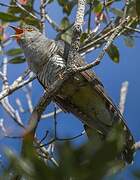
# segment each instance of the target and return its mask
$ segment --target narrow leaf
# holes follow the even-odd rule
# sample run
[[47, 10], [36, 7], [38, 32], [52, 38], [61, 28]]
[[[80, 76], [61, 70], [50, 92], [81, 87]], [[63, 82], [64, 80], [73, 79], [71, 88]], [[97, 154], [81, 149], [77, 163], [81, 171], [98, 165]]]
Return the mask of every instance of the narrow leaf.
[[113, 62], [118, 63], [119, 63], [119, 58], [120, 54], [119, 56], [119, 51], [117, 47], [113, 44], [111, 44], [107, 51], [107, 52], [109, 56], [113, 61]]
[[22, 56], [18, 56], [16, 57], [15, 57], [9, 60], [8, 63], [13, 64], [18, 64], [23, 63], [27, 60]]
[[24, 52], [22, 50], [21, 48], [14, 48], [16, 49], [11, 49], [6, 52], [7, 55], [9, 56], [13, 56], [18, 55]]
[[8, 13], [0, 12], [0, 19], [6, 22], [10, 22], [19, 21], [20, 19], [21, 18]]
[[93, 10], [95, 13], [101, 13], [103, 8], [103, 7], [102, 3], [98, 2], [94, 7]]
[[66, 17], [64, 17], [61, 22], [61, 28], [63, 29], [67, 28], [70, 24], [69, 19]]
[[80, 40], [80, 41], [82, 44], [87, 37], [88, 37], [88, 33], [84, 32], [85, 33], [82, 33]]

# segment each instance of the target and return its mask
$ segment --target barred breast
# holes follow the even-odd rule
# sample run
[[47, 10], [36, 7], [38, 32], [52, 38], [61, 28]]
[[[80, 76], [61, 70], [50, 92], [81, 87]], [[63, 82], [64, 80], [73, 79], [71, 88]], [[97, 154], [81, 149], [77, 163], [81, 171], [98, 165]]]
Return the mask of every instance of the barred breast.
[[55, 55], [49, 59], [49, 61], [45, 64], [44, 65], [43, 67], [42, 65], [42, 69], [38, 74], [37, 72], [37, 76], [39, 80], [44, 87], [50, 87], [54, 82], [60, 78], [61, 74], [64, 70], [66, 67], [66, 63], [64, 59], [58, 55], [57, 54]]

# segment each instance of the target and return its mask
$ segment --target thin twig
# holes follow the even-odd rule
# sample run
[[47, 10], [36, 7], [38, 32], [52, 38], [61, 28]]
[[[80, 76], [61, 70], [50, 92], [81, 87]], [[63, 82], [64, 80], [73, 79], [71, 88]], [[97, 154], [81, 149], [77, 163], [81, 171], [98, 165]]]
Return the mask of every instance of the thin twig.
[[25, 95], [29, 109], [29, 112], [32, 113], [33, 109], [32, 99], [28, 88], [27, 87], [23, 87], [23, 91], [25, 92]]
[[27, 10], [19, 3], [17, 2], [19, 1], [15, 0], [15, 2], [17, 6], [18, 7], [25, 12], [35, 19], [38, 20], [39, 20], [38, 17], [37, 17], [32, 13]]
[[26, 138], [27, 140], [30, 135], [30, 138], [31, 142], [35, 141], [34, 140], [35, 132], [39, 122], [41, 118], [41, 116], [47, 105], [48, 106], [50, 104], [52, 97], [53, 92], [52, 92], [48, 94], [45, 93], [40, 99], [38, 103], [35, 107], [32, 113], [28, 123], [28, 126], [25, 131], [24, 134], [23, 142], [22, 153], [24, 156], [24, 146], [26, 146]]
[[119, 105], [119, 109], [122, 115], [124, 113], [126, 98], [128, 90], [128, 83], [129, 85], [128, 81], [126, 81], [122, 83], [122, 86], [120, 92], [120, 98]]
[[57, 141], [70, 141], [78, 138], [79, 137], [83, 136], [85, 134], [85, 130], [83, 131], [79, 134], [75, 136], [68, 138], [57, 138]]
[[56, 104], [54, 104], [54, 138], [57, 138], [57, 123], [56, 110]]
[[[45, 17], [48, 22], [52, 27], [52, 28], [58, 32], [61, 32], [61, 34], [65, 32], [64, 31], [61, 27], [60, 29], [59, 25], [53, 20], [52, 20], [48, 14], [47, 12], [45, 15]], [[67, 30], [68, 29], [64, 30], [67, 31]]]
[[0, 3], [0, 6], [7, 7], [11, 8], [12, 6], [14, 8], [18, 6], [14, 5], [11, 5], [3, 3]]
[[115, 38], [120, 33], [123, 28], [124, 30], [124, 24], [125, 24], [127, 20], [124, 21], [117, 26], [115, 32], [108, 38], [107, 42], [98, 56], [94, 62], [93, 60], [93, 62], [82, 67], [77, 67], [73, 68], [73, 71], [77, 72], [81, 72], [91, 68], [99, 64], [103, 58], [106, 52], [111, 44]]
[[85, 53], [85, 51], [89, 51], [88, 50], [93, 48], [94, 47], [98, 44], [102, 45], [105, 41], [106, 43], [106, 40], [105, 39], [109, 37], [115, 32], [117, 27], [116, 27], [112, 29], [110, 29], [110, 30], [106, 32], [106, 29], [102, 32], [99, 33], [97, 37], [97, 35], [90, 39], [90, 42], [87, 42], [83, 44], [80, 48], [79, 52], [81, 53]]
[[[49, 118], [54, 116], [54, 111], [46, 114], [43, 114], [41, 117], [41, 119], [44, 119]], [[61, 111], [62, 113], [62, 109], [60, 108], [59, 108], [56, 110], [56, 114], [60, 113]]]
[[125, 28], [136, 32], [139, 33], [140, 33], [140, 29], [138, 29], [127, 26]]
[[1, 101], [1, 103], [4, 109], [11, 117], [20, 127], [25, 128], [20, 116], [18, 110], [15, 110], [9, 102], [9, 100], [7, 96], [6, 98]]
[[[2, 102], [0, 102], [2, 106], [5, 110], [12, 118], [20, 127], [24, 128], [24, 126], [19, 113], [17, 109], [16, 111], [12, 106], [9, 101], [9, 99], [10, 98], [6, 97], [2, 100], [0, 101]], [[3, 59], [3, 73], [2, 71], [3, 76], [3, 80], [2, 89], [3, 91], [8, 88], [9, 88], [9, 85], [7, 75], [8, 74], [7, 69], [8, 63], [8, 59], [4, 52], [4, 49], [1, 45], [3, 56], [4, 56]]]
[[75, 136], [67, 138], [61, 138], [57, 137], [50, 140], [49, 142], [39, 146], [40, 147], [36, 147], [38, 148], [42, 147], [47, 146], [57, 141], [70, 141], [78, 138], [79, 137], [83, 136], [85, 133], [85, 131], [82, 131], [81, 133]]
[[[59, 165], [55, 159], [54, 160], [53, 153], [53, 144], [48, 144], [50, 145], [46, 148], [47, 147], [43, 146], [43, 144], [40, 144], [36, 139], [35, 142], [36, 147], [38, 147], [40, 148], [36, 148], [36, 149], [38, 153], [40, 157], [41, 155], [41, 157], [45, 163], [45, 165], [48, 161], [49, 160], [57, 167], [59, 167]], [[40, 147], [38, 146], [42, 145], [42, 147]]]
[[57, 141], [70, 141], [78, 138], [79, 137], [83, 136], [85, 134], [85, 130], [83, 131], [79, 134], [75, 136], [67, 138], [62, 138], [56, 137], [52, 139], [47, 143], [45, 144], [41, 144], [38, 146], [36, 147], [38, 148], [47, 146]]
[[28, 69], [26, 70], [25, 70], [23, 74], [17, 78], [14, 82], [5, 89], [4, 90], [0, 92], [0, 101], [7, 96], [11, 94], [15, 91], [24, 86], [35, 79], [36, 77], [34, 75], [26, 80], [24, 80], [28, 75], [30, 72], [30, 70]]
[[4, 125], [4, 119], [2, 117], [0, 120], [0, 128], [2, 132], [4, 135], [4, 136], [8, 134], [7, 133], [6, 129]]
[[[92, 35], [91, 35], [91, 38], [88, 39], [86, 40], [85, 41], [84, 44], [82, 44], [82, 46], [80, 47], [79, 52], [80, 54], [86, 54], [87, 52], [91, 52], [94, 49], [101, 47], [107, 41], [107, 38], [109, 38], [111, 35], [114, 34], [114, 32], [115, 32], [119, 25], [118, 26], [116, 26], [116, 23], [114, 25], [112, 25], [112, 22], [106, 26], [106, 27], [100, 32], [99, 33], [92, 37]], [[140, 33], [140, 30], [138, 29], [131, 28], [131, 25], [137, 21], [137, 18], [134, 18], [132, 19], [130, 17], [127, 18], [120, 23], [123, 23], [124, 22], [125, 26], [123, 26], [124, 28], [122, 28], [122, 31], [120, 31], [120, 33], [117, 35], [120, 36], [120, 34], [123, 34], [125, 31], [128, 31], [126, 29], [129, 29], [131, 30]], [[109, 25], [111, 25], [112, 27], [109, 27]], [[125, 24], [125, 22], [128, 22]], [[113, 29], [112, 27], [114, 27]], [[121, 18], [120, 21], [121, 21]]]
[[26, 112], [25, 111], [19, 98], [15, 98], [17, 99], [15, 100], [20, 112], [22, 113]]
[[39, 141], [39, 145], [40, 144], [47, 138], [49, 131], [46, 131], [45, 136]]

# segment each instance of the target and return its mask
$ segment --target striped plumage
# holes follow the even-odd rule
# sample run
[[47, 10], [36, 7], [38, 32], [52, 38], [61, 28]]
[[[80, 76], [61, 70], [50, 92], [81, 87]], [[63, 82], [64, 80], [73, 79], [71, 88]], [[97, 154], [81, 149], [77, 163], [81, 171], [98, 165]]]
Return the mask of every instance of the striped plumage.
[[[88, 70], [79, 73], [65, 81], [60, 89], [54, 99], [65, 111], [73, 113], [76, 116], [85, 124], [89, 127], [97, 130], [97, 132], [105, 137], [109, 134], [114, 124], [121, 124], [123, 129], [122, 134], [124, 134], [124, 148], [122, 149], [121, 158], [128, 163], [131, 163], [133, 159], [134, 147], [133, 149], [134, 141], [133, 136], [125, 123], [124, 119], [119, 110], [108, 96], [104, 89], [102, 84], [95, 74], [95, 73]], [[35, 30], [33, 27], [32, 31], [25, 31], [22, 35], [18, 41], [19, 44], [23, 50], [28, 63], [31, 70], [36, 74], [39, 81], [40, 81], [44, 88], [49, 88], [54, 82], [60, 78], [61, 74], [66, 68], [66, 61], [68, 54], [68, 46], [64, 42], [51, 40], [48, 39], [35, 28]], [[81, 66], [85, 64], [85, 63], [80, 54], [77, 54], [76, 66]]]

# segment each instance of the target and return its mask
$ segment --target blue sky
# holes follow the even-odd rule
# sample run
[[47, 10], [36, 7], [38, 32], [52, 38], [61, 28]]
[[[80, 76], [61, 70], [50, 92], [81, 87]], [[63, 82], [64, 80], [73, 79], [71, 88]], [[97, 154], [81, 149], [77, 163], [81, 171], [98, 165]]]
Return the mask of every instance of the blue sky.
[[[140, 58], [139, 53], [140, 45], [139, 38], [136, 39], [134, 48], [129, 48], [125, 46], [123, 38], [119, 38], [121, 39], [115, 41], [115, 44], [119, 47], [120, 55], [120, 63], [116, 64], [111, 61], [107, 55], [104, 58], [101, 64], [94, 68], [95, 71], [103, 83], [108, 93], [117, 105], [119, 101], [120, 88], [122, 83], [127, 80], [129, 82], [129, 86], [124, 115], [127, 123], [133, 134], [136, 141], [140, 140], [140, 120], [139, 116], [140, 108], [139, 104], [140, 100], [140, 82], [139, 78], [140, 76]], [[58, 115], [58, 132], [59, 136], [64, 137], [72, 135], [76, 135], [80, 133], [83, 129], [83, 127], [79, 120], [78, 120], [70, 114], [62, 113]], [[62, 11], [56, 3], [52, 6], [48, 6], [47, 10], [50, 16], [59, 23], [61, 18], [63, 17]], [[6, 145], [18, 151], [19, 151], [21, 144], [20, 140], [14, 140], [10, 139], [0, 138], [0, 150]], [[21, 65], [9, 65], [9, 76], [11, 82], [21, 73], [26, 66], [26, 64]], [[34, 86], [32, 98], [35, 105], [36, 104], [43, 90], [40, 84], [36, 80], [33, 84]], [[44, 130], [49, 129], [53, 129], [52, 119], [48, 119], [50, 120], [45, 120], [41, 122], [38, 129], [42, 130], [37, 132], [39, 136], [43, 136]], [[140, 168], [140, 154], [138, 151], [135, 156], [135, 160], [133, 166], [131, 166], [121, 175], [123, 179], [127, 179], [129, 173], [132, 169], [137, 167]], [[17, 126], [14, 125], [14, 123], [0, 107], [0, 117], [5, 117], [5, 124], [7, 128], [14, 129], [13, 132], [16, 132]], [[47, 22], [46, 27], [47, 34], [49, 38], [55, 38], [55, 33]], [[93, 52], [85, 58], [90, 61], [97, 57], [97, 53]], [[21, 95], [20, 91], [18, 91], [10, 97], [11, 101], [20, 94], [24, 104], [24, 96]], [[86, 137], [82, 137], [77, 140], [75, 140], [74, 144], [80, 144], [87, 139]], [[29, 115], [25, 114], [23, 118], [25, 121], [28, 119]], [[74, 10], [70, 18], [73, 19], [75, 14]], [[8, 3], [8, 0], [1, 0], [1, 2]], [[13, 32], [9, 29], [8, 32], [10, 34]], [[0, 11], [5, 9], [0, 7]], [[50, 111], [52, 106], [46, 111]], [[4, 160], [3, 156], [1, 160]], [[39, 1], [37, 1], [37, 6]], [[16, 44], [14, 43], [12, 46]]]

